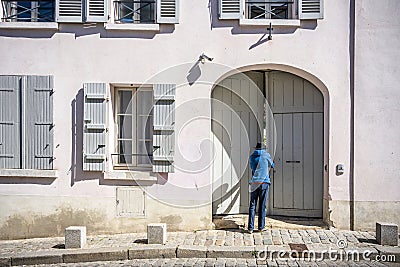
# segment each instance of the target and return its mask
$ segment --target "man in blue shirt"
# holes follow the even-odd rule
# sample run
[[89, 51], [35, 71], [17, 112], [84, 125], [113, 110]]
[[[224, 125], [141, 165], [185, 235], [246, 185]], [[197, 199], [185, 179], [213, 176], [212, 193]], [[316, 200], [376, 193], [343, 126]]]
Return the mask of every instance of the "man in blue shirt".
[[270, 167], [274, 168], [274, 164], [270, 155], [262, 147], [261, 143], [257, 143], [255, 150], [250, 156], [250, 165], [252, 172], [252, 177], [250, 181], [249, 189], [251, 193], [249, 209], [248, 229], [249, 233], [252, 233], [254, 228], [254, 222], [256, 205], [258, 199], [258, 230], [261, 231], [265, 228], [266, 206], [266, 201], [270, 184], [269, 169]]

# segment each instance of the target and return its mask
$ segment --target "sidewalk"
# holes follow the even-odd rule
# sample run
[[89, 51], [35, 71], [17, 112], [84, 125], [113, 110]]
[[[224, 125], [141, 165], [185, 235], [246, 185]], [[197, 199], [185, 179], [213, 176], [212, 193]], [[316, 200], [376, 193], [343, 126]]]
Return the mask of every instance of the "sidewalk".
[[[390, 260], [400, 262], [400, 247], [381, 246], [375, 243], [375, 233], [367, 232], [328, 230], [303, 230], [271, 229], [261, 233], [257, 232], [251, 234], [239, 229], [232, 230], [212, 230], [192, 232], [170, 232], [167, 236], [167, 243], [163, 245], [147, 245], [146, 233], [88, 236], [86, 249], [64, 249], [64, 237], [0, 241], [0, 266], [67, 263], [102, 261], [110, 261], [140, 259], [173, 258], [233, 258], [256, 259], [264, 254], [257, 252], [266, 250], [268, 258], [272, 253], [283, 251], [283, 258], [289, 258], [291, 253], [298, 251], [299, 252], [306, 250], [315, 252], [318, 258], [330, 259], [329, 251], [335, 250], [334, 255], [339, 255], [340, 252], [355, 251], [361, 255], [367, 251], [369, 259], [373, 260], [382, 255], [395, 255]], [[337, 244], [340, 239], [339, 246], [343, 247], [342, 251]]]

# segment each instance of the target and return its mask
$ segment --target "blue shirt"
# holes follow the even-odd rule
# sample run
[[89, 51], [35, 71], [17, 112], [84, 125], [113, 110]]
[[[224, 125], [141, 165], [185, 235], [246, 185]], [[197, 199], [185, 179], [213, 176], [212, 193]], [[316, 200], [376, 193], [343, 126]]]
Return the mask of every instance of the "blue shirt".
[[250, 166], [252, 170], [252, 177], [250, 181], [250, 183], [255, 182], [259, 183], [263, 182], [268, 183], [270, 184], [269, 169], [270, 167], [274, 168], [274, 164], [269, 153], [268, 153], [263, 149], [256, 149], [250, 156]]

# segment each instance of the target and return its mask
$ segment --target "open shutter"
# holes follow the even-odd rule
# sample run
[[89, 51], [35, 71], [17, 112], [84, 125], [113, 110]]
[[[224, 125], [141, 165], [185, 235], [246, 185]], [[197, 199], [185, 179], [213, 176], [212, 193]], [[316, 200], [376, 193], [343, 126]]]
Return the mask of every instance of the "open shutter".
[[157, 23], [178, 24], [179, 22], [179, 0], [157, 0]]
[[0, 168], [5, 168], [12, 169], [21, 167], [20, 154], [20, 103], [19, 99], [20, 97], [20, 92], [21, 78], [17, 76], [0, 76]]
[[83, 19], [83, 4], [82, 0], [58, 0], [57, 3], [57, 22], [69, 22], [82, 23]]
[[174, 172], [173, 162], [175, 142], [174, 138], [175, 126], [175, 98], [176, 84], [154, 84], [154, 99], [153, 122], [153, 172]]
[[54, 127], [53, 120], [53, 96], [54, 92], [53, 87], [53, 76], [27, 76], [25, 84], [24, 95], [25, 108], [24, 112], [25, 116], [24, 139], [24, 164], [23, 168], [28, 169], [53, 169], [53, 151], [54, 147], [53, 140]]
[[105, 171], [106, 149], [106, 93], [106, 83], [84, 83], [84, 99], [83, 144], [83, 171]]
[[299, 18], [302, 19], [322, 19], [323, 17], [323, 0], [299, 0]]
[[108, 20], [107, 11], [107, 1], [105, 0], [86, 0], [86, 21], [89, 22], [105, 22]]
[[238, 19], [242, 17], [243, 9], [243, 0], [219, 0], [219, 18], [222, 19]]

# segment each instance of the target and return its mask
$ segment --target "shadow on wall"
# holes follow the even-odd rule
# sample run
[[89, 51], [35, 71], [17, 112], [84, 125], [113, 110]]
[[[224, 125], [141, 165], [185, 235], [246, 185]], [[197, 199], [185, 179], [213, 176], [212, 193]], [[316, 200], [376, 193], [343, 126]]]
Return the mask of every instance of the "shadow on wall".
[[83, 172], [83, 128], [84, 106], [84, 92], [82, 87], [78, 92], [75, 98], [71, 104], [72, 116], [71, 120], [72, 122], [71, 129], [72, 135], [71, 133], [72, 138], [71, 142], [72, 146], [71, 152], [71, 165], [70, 169], [71, 181], [71, 186], [73, 186], [75, 182], [87, 180], [101, 179], [103, 176], [103, 174], [99, 172]]
[[160, 29], [158, 32], [148, 31], [122, 30], [106, 30], [103, 23], [63, 23], [59, 25], [59, 30], [53, 29], [28, 30], [14, 29], [0, 29], [0, 36], [10, 37], [39, 39], [42, 38], [51, 38], [57, 33], [68, 33], [73, 34], [75, 38], [83, 36], [94, 35], [98, 35], [102, 38], [128, 38], [149, 39], [153, 39], [156, 34], [169, 34], [173, 33], [175, 29], [175, 25], [160, 25]]

